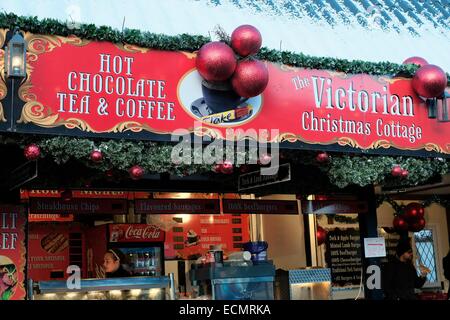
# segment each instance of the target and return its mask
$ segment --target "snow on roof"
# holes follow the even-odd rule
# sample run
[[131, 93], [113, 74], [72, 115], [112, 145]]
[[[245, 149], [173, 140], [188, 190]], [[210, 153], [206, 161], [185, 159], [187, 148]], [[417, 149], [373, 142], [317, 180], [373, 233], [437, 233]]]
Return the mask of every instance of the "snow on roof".
[[252, 24], [260, 30], [263, 36], [263, 45], [270, 48], [286, 50], [317, 56], [324, 56], [372, 61], [389, 61], [399, 63], [411, 56], [420, 56], [450, 72], [450, 0], [274, 0], [131, 0], [127, 1], [115, 0], [67, 0], [63, 1], [45, 0], [34, 1], [28, 0], [2, 1], [0, 10], [26, 16], [37, 16], [41, 18], [55, 18], [60, 20], [105, 25], [121, 30], [122, 27], [172, 35], [184, 33], [213, 36], [214, 28], [219, 25], [230, 34], [240, 24]]

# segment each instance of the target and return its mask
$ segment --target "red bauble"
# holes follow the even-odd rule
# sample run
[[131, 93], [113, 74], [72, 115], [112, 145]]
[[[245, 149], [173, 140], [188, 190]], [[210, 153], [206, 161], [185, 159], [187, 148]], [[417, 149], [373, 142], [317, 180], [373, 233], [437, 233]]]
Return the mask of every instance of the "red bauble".
[[129, 171], [130, 176], [133, 180], [137, 180], [141, 178], [144, 174], [144, 169], [138, 165], [134, 165], [136, 166], [131, 167]]
[[248, 165], [244, 164], [239, 167], [241, 173], [246, 173], [250, 171], [250, 167]]
[[102, 161], [103, 159], [103, 155], [101, 151], [99, 150], [95, 150], [91, 152], [90, 157], [90, 158], [93, 162], [98, 163]]
[[257, 53], [261, 47], [262, 43], [262, 37], [258, 29], [253, 26], [249, 25], [241, 25], [232, 32], [231, 39], [231, 46], [237, 54], [243, 57]]
[[412, 232], [416, 232], [420, 231], [425, 227], [426, 223], [425, 219], [423, 218], [421, 218], [417, 220], [417, 222], [410, 224], [408, 230]]
[[230, 161], [224, 161], [224, 162], [221, 166], [221, 172], [224, 174], [229, 174], [233, 173], [233, 163]]
[[410, 224], [417, 222], [420, 219], [424, 217], [424, 208], [420, 203], [412, 202], [414, 203], [409, 203], [405, 208], [404, 213], [405, 211], [405, 216], [407, 220]]
[[320, 226], [317, 226], [316, 234], [317, 240], [318, 245], [322, 245], [326, 240], [327, 233], [325, 229]]
[[259, 164], [264, 165], [266, 165], [270, 163], [272, 158], [270, 154], [264, 154], [260, 156], [259, 160]]
[[223, 81], [230, 78], [235, 70], [236, 66], [236, 58], [232, 49], [226, 44], [222, 42], [209, 42], [201, 47], [197, 54], [196, 63], [197, 70], [204, 79], [212, 82]]
[[213, 168], [213, 171], [217, 173], [221, 173], [222, 171], [222, 165], [220, 164], [215, 164]]
[[322, 152], [318, 153], [316, 157], [316, 161], [320, 163], [325, 163], [329, 161], [330, 159], [329, 155], [327, 155], [329, 154], [325, 152]]
[[403, 178], [407, 178], [409, 174], [408, 170], [404, 169], [403, 169], [401, 173], [401, 177]]
[[239, 96], [247, 98], [253, 97], [258, 95], [262, 93], [266, 87], [268, 83], [269, 79], [269, 75], [268, 70], [265, 64], [258, 60], [245, 60], [239, 62], [233, 75], [231, 79], [231, 83], [234, 90]]
[[394, 229], [398, 231], [404, 231], [408, 230], [408, 224], [404, 218], [399, 216], [398, 216], [394, 218], [393, 223]]
[[403, 171], [403, 170], [399, 165], [395, 165], [392, 169], [391, 172], [392, 176], [397, 177], [401, 176]]
[[447, 77], [444, 71], [439, 67], [435, 65], [428, 64], [421, 67], [417, 70], [413, 78], [412, 83], [413, 88], [418, 95], [427, 98], [433, 98], [438, 97], [442, 95], [446, 87], [447, 83]]
[[29, 144], [31, 145], [27, 145], [24, 150], [24, 156], [25, 156], [27, 160], [35, 160], [39, 158], [40, 154], [40, 147], [35, 144]]
[[424, 58], [416, 56], [413, 56], [403, 61], [403, 64], [415, 64], [420, 66], [421, 67], [428, 64], [428, 63]]

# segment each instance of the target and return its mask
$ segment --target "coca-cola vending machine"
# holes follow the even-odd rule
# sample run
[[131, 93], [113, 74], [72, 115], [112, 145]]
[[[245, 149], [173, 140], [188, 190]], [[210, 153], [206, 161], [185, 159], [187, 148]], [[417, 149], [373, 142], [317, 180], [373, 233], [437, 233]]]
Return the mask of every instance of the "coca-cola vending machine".
[[134, 276], [161, 276], [165, 275], [164, 264], [164, 250], [165, 232], [155, 225], [139, 224], [110, 224], [108, 227], [108, 249], [119, 249], [127, 256], [130, 269]]

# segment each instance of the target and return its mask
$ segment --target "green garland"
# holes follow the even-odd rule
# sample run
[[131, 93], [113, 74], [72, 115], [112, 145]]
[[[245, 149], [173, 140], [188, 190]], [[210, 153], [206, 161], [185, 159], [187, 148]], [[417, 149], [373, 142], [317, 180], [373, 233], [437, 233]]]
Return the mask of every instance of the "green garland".
[[[398, 204], [397, 202], [387, 195], [381, 195], [377, 197], [377, 206], [379, 207], [382, 203], [387, 202], [391, 205], [395, 212], [394, 214], [395, 216], [403, 214], [403, 212], [406, 206], [402, 204]], [[429, 206], [434, 203], [438, 204], [447, 209], [450, 209], [450, 200], [446, 199], [444, 199], [436, 195], [434, 195], [424, 200], [419, 202], [422, 206], [423, 207], [425, 208]]]
[[[117, 43], [122, 42], [149, 48], [174, 51], [196, 51], [204, 44], [212, 40], [208, 37], [197, 35], [182, 34], [177, 36], [171, 36], [132, 29], [125, 29], [121, 32], [108, 26], [102, 26], [98, 27], [93, 24], [81, 24], [74, 29], [70, 24], [61, 22], [55, 19], [44, 19], [40, 20], [36, 17], [28, 17], [18, 16], [12, 13], [0, 13], [0, 28], [11, 29], [18, 27], [23, 30], [38, 34], [52, 34], [64, 36], [73, 35], [86, 39]], [[375, 75], [395, 75], [399, 74], [403, 76], [412, 77], [417, 69], [418, 65], [401, 65], [389, 62], [380, 62], [376, 63], [357, 60], [352, 61], [327, 57], [314, 57], [303, 54], [286, 51], [280, 51], [263, 47], [256, 56], [260, 59], [302, 68], [333, 70], [352, 74], [363, 73]], [[448, 82], [450, 83], [450, 74], [447, 73]]]
[[[322, 166], [322, 170], [327, 172], [330, 182], [341, 188], [351, 185], [355, 185], [364, 186], [372, 184], [381, 184], [387, 187], [397, 187], [416, 186], [426, 182], [430, 179], [439, 175], [443, 175], [450, 172], [450, 164], [449, 160], [441, 158], [423, 158], [401, 157], [375, 156], [367, 156], [337, 155], [332, 157], [328, 164]], [[408, 170], [409, 174], [406, 178], [392, 177], [391, 172], [394, 165], [399, 165], [404, 169]]]

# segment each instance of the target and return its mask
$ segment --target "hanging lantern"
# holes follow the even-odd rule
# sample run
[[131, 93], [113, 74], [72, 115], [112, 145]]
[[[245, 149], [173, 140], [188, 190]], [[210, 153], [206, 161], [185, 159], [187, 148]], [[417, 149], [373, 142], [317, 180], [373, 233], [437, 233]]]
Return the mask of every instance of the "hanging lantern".
[[15, 28], [13, 36], [5, 48], [5, 72], [8, 77], [15, 77], [24, 78], [26, 75], [26, 49], [27, 45], [23, 37], [20, 33], [18, 28]]
[[450, 101], [450, 88], [448, 88], [443, 94], [442, 96], [436, 99], [436, 106], [437, 118], [439, 122], [448, 122], [450, 121], [449, 117], [450, 109], [450, 104], [449, 99]]

